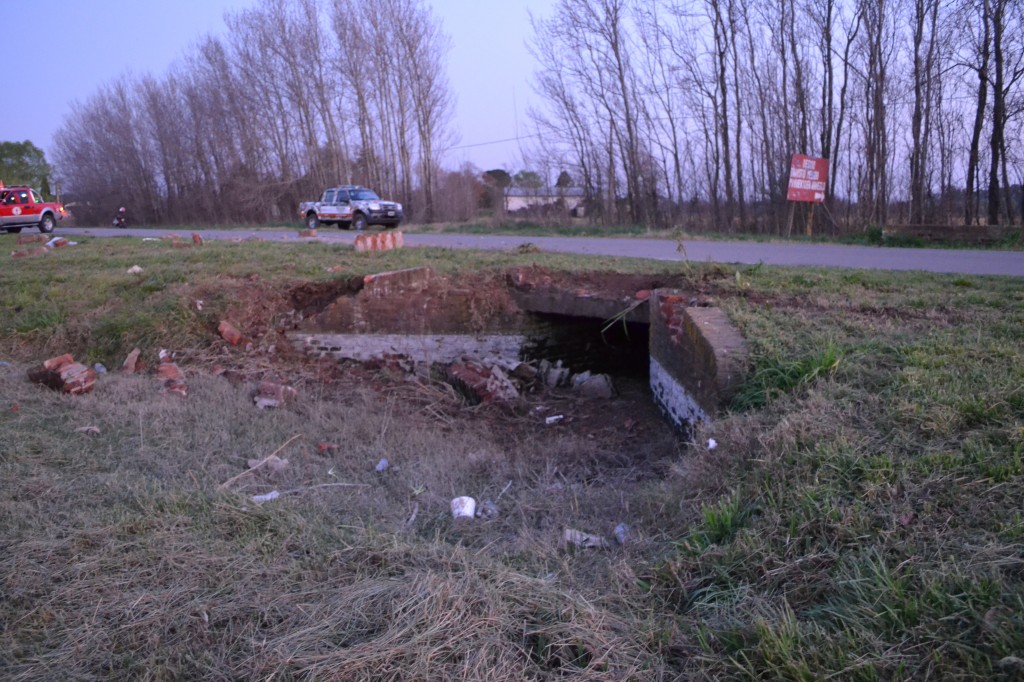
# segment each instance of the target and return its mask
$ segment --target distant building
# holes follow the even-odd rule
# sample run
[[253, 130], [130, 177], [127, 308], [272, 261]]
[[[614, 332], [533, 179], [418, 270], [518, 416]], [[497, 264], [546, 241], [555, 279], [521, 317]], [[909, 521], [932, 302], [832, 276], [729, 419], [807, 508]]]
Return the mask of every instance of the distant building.
[[567, 211], [578, 214], [582, 212], [581, 204], [584, 198], [584, 189], [579, 187], [556, 187], [538, 188], [508, 187], [505, 191], [506, 209], [510, 212], [553, 206], [557, 206], [561, 202]]

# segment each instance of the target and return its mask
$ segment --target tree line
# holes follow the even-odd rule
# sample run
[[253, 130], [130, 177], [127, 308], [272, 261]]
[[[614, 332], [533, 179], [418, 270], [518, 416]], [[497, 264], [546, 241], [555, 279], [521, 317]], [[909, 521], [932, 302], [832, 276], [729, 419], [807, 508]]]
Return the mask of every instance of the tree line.
[[419, 0], [380, 0], [369, 6], [356, 0], [260, 0], [254, 8], [226, 15], [227, 37], [206, 37], [164, 76], [122, 77], [75, 106], [54, 137], [54, 157], [65, 195], [74, 201], [75, 214], [86, 220], [104, 219], [115, 206], [129, 205], [134, 221], [150, 223], [280, 221], [294, 219], [298, 202], [318, 197], [325, 186], [348, 182], [367, 185], [412, 205], [415, 219], [431, 221], [437, 212], [439, 149], [449, 134], [453, 99], [444, 68], [449, 42], [432, 10]]
[[[812, 217], [819, 226], [833, 229], [874, 224], [1011, 224], [1022, 221], [1024, 165], [1024, 2], [1009, 0], [556, 0], [552, 16], [534, 20], [533, 52], [538, 62], [537, 88], [545, 104], [531, 113], [544, 143], [536, 162], [573, 168], [605, 221], [671, 225], [711, 221], [717, 226], [756, 231], [780, 231], [789, 208], [785, 200], [791, 154], [801, 153], [830, 160], [826, 207]], [[811, 221], [808, 205], [800, 213]]]
[[[586, 214], [592, 222], [762, 232], [781, 232], [790, 208], [785, 199], [791, 153], [827, 158], [831, 166], [824, 209], [800, 205], [797, 217], [810, 229], [841, 231], [885, 224], [1014, 224], [1024, 219], [1024, 2], [1013, 0], [555, 0], [549, 16], [534, 19], [529, 43], [536, 61], [535, 86], [541, 103], [530, 112], [537, 143], [522, 161], [532, 182], [569, 177], [586, 193]], [[354, 0], [260, 0], [254, 8], [227, 16], [228, 37], [206, 37], [164, 76], [122, 77], [75, 106], [54, 138], [55, 162], [63, 191], [85, 219], [127, 203], [136, 221], [153, 223], [282, 221], [294, 219], [297, 204], [340, 182], [362, 183], [404, 203], [413, 221], [463, 220], [494, 199], [494, 177], [473, 167], [444, 168], [444, 151], [456, 141], [451, 124], [454, 95], [445, 73], [450, 41], [426, 0], [381, 0], [369, 7]]]

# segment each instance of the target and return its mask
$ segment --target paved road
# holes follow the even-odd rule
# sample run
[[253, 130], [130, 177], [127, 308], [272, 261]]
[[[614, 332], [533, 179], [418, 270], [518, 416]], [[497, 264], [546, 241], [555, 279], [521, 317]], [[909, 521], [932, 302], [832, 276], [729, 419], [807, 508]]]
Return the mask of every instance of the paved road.
[[[1024, 252], [972, 250], [889, 248], [824, 244], [738, 242], [685, 240], [680, 248], [677, 241], [639, 238], [526, 237], [440, 234], [404, 232], [406, 246], [493, 250], [509, 250], [528, 242], [545, 251], [610, 256], [635, 257], [666, 261], [681, 261], [781, 265], [938, 272], [980, 275], [1004, 275], [1024, 277]], [[232, 230], [205, 229], [201, 232], [205, 239], [243, 239], [249, 237], [287, 241], [315, 241], [297, 237], [297, 231], [288, 229]], [[70, 238], [77, 234], [105, 237], [155, 237], [169, 232], [160, 230], [99, 228], [60, 228], [58, 233]], [[315, 242], [352, 244], [356, 232], [321, 228]]]

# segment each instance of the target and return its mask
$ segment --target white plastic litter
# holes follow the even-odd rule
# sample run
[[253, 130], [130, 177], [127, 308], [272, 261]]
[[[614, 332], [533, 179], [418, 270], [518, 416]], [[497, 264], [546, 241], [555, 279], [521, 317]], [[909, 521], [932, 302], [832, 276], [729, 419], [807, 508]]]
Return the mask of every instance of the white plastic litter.
[[546, 425], [551, 425], [559, 422], [564, 419], [564, 415], [555, 415], [547, 417], [545, 421]]
[[712, 450], [716, 448], [717, 446], [717, 441], [712, 438], [708, 440], [707, 445], [708, 450]]
[[563, 535], [565, 542], [584, 548], [608, 548], [608, 542], [602, 537], [586, 533], [575, 529], [565, 528]]
[[378, 473], [383, 472], [389, 468], [389, 462], [386, 458], [382, 458], [375, 467], [375, 469]]
[[140, 266], [136, 265], [133, 265], [132, 267], [127, 270], [128, 274], [139, 274], [143, 272], [143, 270]]
[[252, 501], [258, 504], [276, 499], [282, 495], [278, 490], [274, 490], [264, 494], [255, 495], [250, 498]]
[[455, 497], [451, 502], [451, 510], [453, 518], [472, 518], [475, 516], [476, 502], [474, 498], [467, 496]]

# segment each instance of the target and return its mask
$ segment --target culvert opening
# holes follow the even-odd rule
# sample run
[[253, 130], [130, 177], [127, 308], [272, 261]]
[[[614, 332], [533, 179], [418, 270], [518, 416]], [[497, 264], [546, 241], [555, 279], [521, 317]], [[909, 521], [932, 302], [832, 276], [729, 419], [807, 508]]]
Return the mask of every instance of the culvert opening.
[[532, 330], [521, 351], [521, 359], [528, 362], [546, 360], [553, 363], [559, 362], [574, 373], [587, 372], [606, 374], [618, 379], [647, 381], [649, 376], [649, 324], [546, 313], [532, 313]]

